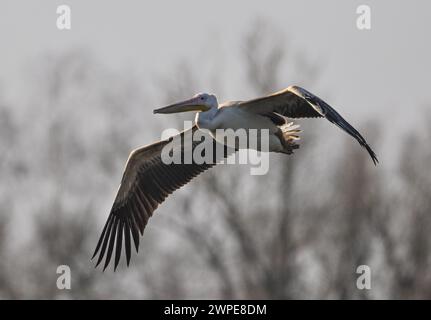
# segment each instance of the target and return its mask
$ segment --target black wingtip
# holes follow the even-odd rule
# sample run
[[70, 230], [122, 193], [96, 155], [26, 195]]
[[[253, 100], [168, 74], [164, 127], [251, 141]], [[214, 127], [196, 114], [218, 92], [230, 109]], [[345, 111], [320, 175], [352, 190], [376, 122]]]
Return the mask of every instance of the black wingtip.
[[96, 257], [99, 250], [99, 248], [96, 248], [90, 260], [92, 260]]
[[365, 148], [368, 152], [375, 166], [379, 163], [377, 156], [360, 133], [342, 117], [339, 113], [323, 100], [313, 94], [302, 88], [296, 86], [296, 90], [300, 91], [304, 99], [308, 101], [311, 105], [316, 105], [322, 110], [322, 114], [327, 120], [336, 125], [346, 132], [358, 141], [361, 146]]
[[[95, 257], [97, 253], [96, 251], [95, 251], [92, 256], [90, 260], [90, 261], [94, 261], [93, 260]], [[95, 268], [97, 268], [97, 264], [96, 263]]]
[[96, 267], [98, 267], [102, 261], [103, 259], [103, 255], [100, 254], [96, 263]]
[[374, 156], [372, 158], [373, 161], [375, 166], [377, 166], [378, 163], [379, 165], [379, 161], [376, 155], [374, 153]]
[[103, 272], [106, 270], [109, 265], [110, 261], [111, 260], [107, 258], [110, 258], [108, 255], [105, 261], [104, 267], [103, 268]]
[[365, 144], [361, 144], [367, 151], [369, 154], [375, 166], [379, 163], [379, 161], [375, 153], [367, 143], [363, 143]]

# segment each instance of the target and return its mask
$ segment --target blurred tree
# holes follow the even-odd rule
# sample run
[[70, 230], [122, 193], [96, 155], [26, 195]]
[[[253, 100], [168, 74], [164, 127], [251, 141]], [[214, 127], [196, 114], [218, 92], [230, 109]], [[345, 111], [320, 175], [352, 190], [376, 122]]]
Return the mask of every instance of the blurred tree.
[[[150, 109], [142, 107], [149, 99], [131, 72], [115, 73], [98, 64], [91, 56], [78, 50], [37, 61], [29, 92], [29, 102], [24, 112], [15, 113], [14, 105], [0, 104], [0, 298], [182, 298], [333, 298], [356, 299], [381, 298], [430, 298], [431, 277], [428, 234], [431, 227], [429, 193], [431, 182], [428, 166], [431, 160], [429, 149], [424, 147], [431, 136], [429, 128], [426, 134], [417, 135], [418, 127], [402, 145], [398, 168], [373, 167], [363, 150], [349, 140], [339, 157], [331, 159], [313, 144], [319, 124], [306, 127], [300, 149], [294, 157], [271, 155], [270, 172], [264, 176], [249, 176], [247, 166], [220, 166], [201, 176], [160, 207], [146, 231], [142, 250], [129, 269], [122, 266], [116, 274], [93, 269], [89, 259], [111, 205], [129, 151], [140, 143], [154, 139], [148, 128], [155, 125], [145, 117]], [[256, 95], [269, 93], [297, 81], [310, 83], [318, 79], [320, 69], [305, 57], [286, 47], [284, 35], [260, 20], [250, 29], [241, 46], [246, 89]], [[180, 64], [174, 78], [162, 75], [159, 79], [164, 90], [154, 91], [158, 102], [182, 99], [199, 90], [198, 83], [208, 81], [185, 61]], [[361, 264], [370, 265], [373, 276], [371, 292], [356, 289], [356, 267]], [[56, 267], [61, 264], [70, 265], [72, 273], [72, 291], [61, 291], [56, 288]], [[176, 119], [180, 129], [184, 119], [191, 120], [189, 114]], [[370, 137], [379, 136], [373, 127], [366, 129]], [[214, 75], [208, 74], [209, 81], [221, 82]]]
[[[197, 179], [188, 188], [192, 189], [186, 197], [176, 198], [176, 202], [182, 201], [181, 218], [169, 217], [174, 223], [173, 228], [189, 240], [195, 250], [195, 254], [201, 255], [203, 261], [216, 278], [219, 286], [219, 298], [275, 298], [279, 299], [294, 297], [295, 262], [296, 254], [303, 242], [301, 238], [295, 239], [294, 226], [294, 212], [285, 204], [294, 201], [293, 192], [296, 181], [293, 157], [279, 157], [278, 161], [271, 162], [271, 174], [261, 177], [250, 177], [244, 169], [216, 168]], [[274, 33], [270, 26], [260, 21], [245, 38], [243, 53], [245, 57], [244, 64], [248, 86], [259, 94], [265, 94], [283, 86], [278, 79], [282, 73], [284, 60], [289, 58], [286, 54], [280, 38], [272, 37]], [[193, 81], [181, 81], [181, 87], [166, 100], [173, 101], [179, 97], [184, 97], [193, 92]], [[184, 64], [180, 73], [193, 80], [192, 70], [184, 70]], [[176, 88], [175, 84], [166, 84], [162, 87]], [[316, 78], [316, 73], [308, 75]], [[262, 185], [266, 186], [265, 190], [260, 189]], [[302, 157], [306, 151], [301, 150]], [[244, 193], [245, 185], [249, 186]], [[188, 263], [182, 259], [180, 263]]]

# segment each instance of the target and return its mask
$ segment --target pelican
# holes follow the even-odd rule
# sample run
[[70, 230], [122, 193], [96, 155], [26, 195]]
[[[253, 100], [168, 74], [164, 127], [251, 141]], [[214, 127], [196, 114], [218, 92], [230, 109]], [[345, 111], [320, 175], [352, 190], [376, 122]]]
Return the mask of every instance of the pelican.
[[[220, 129], [266, 129], [269, 133], [269, 152], [292, 154], [298, 147], [298, 126], [286, 120], [301, 118], [324, 118], [336, 125], [358, 141], [361, 146], [366, 149], [375, 165], [379, 162], [376, 155], [361, 134], [330, 106], [317, 96], [298, 86], [291, 86], [285, 89], [270, 95], [247, 101], [229, 101], [219, 105], [215, 94], [200, 93], [187, 100], [154, 110], [154, 114], [166, 114], [190, 111], [196, 111], [195, 123], [191, 129], [183, 131], [178, 135], [182, 138], [198, 130], [208, 130], [211, 135], [214, 149], [222, 147], [224, 157], [237, 150], [237, 146], [226, 145], [223, 141], [216, 141], [215, 130]], [[115, 200], [94, 252], [92, 259], [98, 255], [96, 267], [105, 259], [103, 271], [109, 264], [115, 248], [114, 272], [120, 261], [123, 245], [128, 267], [131, 260], [132, 240], [137, 253], [139, 242], [148, 221], [158, 206], [165, 200], [167, 196], [187, 183], [196, 176], [215, 165], [221, 159], [214, 157], [213, 163], [165, 164], [161, 159], [162, 149], [172, 143], [175, 136], [134, 150], [129, 156]], [[183, 154], [196, 148], [201, 142], [197, 141], [191, 145], [191, 150], [186, 150], [185, 146], [179, 151]]]

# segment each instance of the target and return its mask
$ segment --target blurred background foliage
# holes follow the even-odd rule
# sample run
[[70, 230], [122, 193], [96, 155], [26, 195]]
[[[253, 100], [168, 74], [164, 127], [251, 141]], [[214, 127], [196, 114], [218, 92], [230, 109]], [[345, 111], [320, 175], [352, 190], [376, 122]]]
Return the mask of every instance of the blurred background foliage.
[[[324, 121], [305, 120], [300, 122], [304, 129], [301, 148], [293, 157], [271, 155], [270, 170], [266, 176], [250, 176], [247, 165], [219, 166], [199, 177], [169, 198], [158, 210], [145, 231], [142, 250], [133, 260], [130, 268], [121, 265], [117, 272], [96, 270], [90, 258], [113, 200], [128, 153], [134, 148], [160, 138], [159, 133], [165, 128], [175, 126], [182, 129], [182, 120], [192, 120], [192, 115], [155, 118], [150, 110], [163, 104], [188, 97], [200, 90], [203, 82], [221, 97], [226, 90], [221, 73], [214, 69], [204, 74], [185, 59], [178, 61], [178, 68], [167, 74], [154, 75], [154, 87], [142, 86], [139, 76], [128, 70], [114, 72], [85, 50], [77, 50], [54, 56], [39, 56], [30, 64], [26, 81], [31, 84], [22, 103], [8, 101], [0, 94], [0, 298], [78, 299], [197, 298], [238, 298], [261, 299], [320, 298], [328, 299], [431, 298], [430, 246], [431, 212], [430, 130], [425, 121], [412, 128], [408, 135], [395, 139], [383, 123], [384, 119], [369, 119], [365, 123], [350, 122], [360, 129], [380, 156], [384, 150], [392, 150], [394, 165], [374, 167], [367, 154], [351, 139]], [[309, 61], [295, 48], [286, 48], [268, 23], [258, 21], [239, 42], [238, 61], [244, 71], [244, 90], [251, 97], [272, 92], [293, 83], [312, 89], [314, 83], [324, 81], [324, 71], [316, 61]], [[372, 290], [356, 289], [356, 267], [364, 263], [372, 269]], [[69, 265], [72, 272], [72, 290], [58, 290], [56, 268], [64, 264]], [[338, 106], [342, 115], [344, 106]]]

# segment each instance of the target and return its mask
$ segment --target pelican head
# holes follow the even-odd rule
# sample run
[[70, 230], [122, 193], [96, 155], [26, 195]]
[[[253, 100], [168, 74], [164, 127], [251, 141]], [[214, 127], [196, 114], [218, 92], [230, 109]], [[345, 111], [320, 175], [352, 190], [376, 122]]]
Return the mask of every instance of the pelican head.
[[218, 106], [217, 98], [213, 95], [205, 93], [198, 93], [190, 99], [154, 110], [153, 113], [156, 114], [158, 113], [161, 114], [175, 113], [191, 111], [204, 112], [209, 110], [213, 108], [217, 108]]

